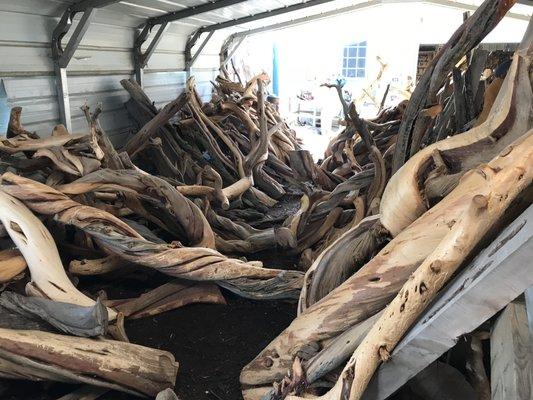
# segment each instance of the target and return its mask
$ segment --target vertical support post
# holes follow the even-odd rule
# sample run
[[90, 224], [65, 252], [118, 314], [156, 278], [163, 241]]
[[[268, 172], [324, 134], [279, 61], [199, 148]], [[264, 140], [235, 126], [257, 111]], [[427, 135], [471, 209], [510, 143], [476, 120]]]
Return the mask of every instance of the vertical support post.
[[147, 40], [153, 25], [145, 24], [142, 30], [137, 37], [134, 44], [134, 54], [135, 76], [137, 82], [142, 88], [143, 82], [144, 69], [168, 27], [168, 22], [163, 22], [159, 27], [154, 37], [145, 52], [143, 53], [141, 49], [142, 44]]
[[[64, 13], [60, 21], [54, 30], [52, 36], [52, 52], [54, 63], [54, 67], [60, 122], [64, 125], [68, 132], [72, 132], [72, 126], [67, 75], [67, 67], [96, 13], [97, 9], [92, 7], [88, 7], [83, 10], [75, 10], [69, 7]], [[73, 17], [79, 12], [84, 12], [72, 35], [64, 50], [61, 42], [62, 38], [67, 34], [72, 24]]]
[[186, 62], [185, 69], [187, 73], [187, 78], [189, 78], [192, 67], [203, 50], [213, 35], [215, 31], [210, 31], [207, 36], [200, 45], [198, 49], [195, 53], [196, 54], [192, 55], [192, 46], [188, 48], [186, 48], [185, 54]]
[[142, 87], [143, 87], [144, 72], [144, 68], [139, 64], [136, 61], [135, 66], [135, 79], [138, 85]]
[[70, 106], [68, 86], [67, 79], [67, 75], [66, 68], [61, 68], [58, 62], [55, 62], [54, 69], [55, 69], [56, 83], [57, 97], [59, 108], [59, 114], [60, 122], [64, 125], [68, 132], [72, 133], [72, 126]]

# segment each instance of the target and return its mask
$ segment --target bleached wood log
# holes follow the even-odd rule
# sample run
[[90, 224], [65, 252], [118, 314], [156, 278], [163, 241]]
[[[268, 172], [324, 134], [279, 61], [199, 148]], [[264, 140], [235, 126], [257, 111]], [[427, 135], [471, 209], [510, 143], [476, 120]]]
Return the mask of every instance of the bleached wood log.
[[[11, 238], [21, 252], [29, 267], [31, 276], [30, 286], [44, 296], [53, 300], [85, 306], [94, 306], [95, 301], [83, 294], [74, 286], [65, 273], [57, 248], [51, 235], [41, 221], [21, 202], [0, 189], [0, 220]], [[112, 310], [108, 309], [109, 319], [113, 320], [117, 314]]]

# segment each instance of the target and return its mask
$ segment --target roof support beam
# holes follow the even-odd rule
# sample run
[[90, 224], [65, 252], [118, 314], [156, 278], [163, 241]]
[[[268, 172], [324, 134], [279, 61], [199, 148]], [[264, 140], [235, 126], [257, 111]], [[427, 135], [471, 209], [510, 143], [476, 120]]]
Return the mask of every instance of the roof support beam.
[[[56, 86], [59, 109], [59, 119], [69, 132], [72, 132], [69, 96], [67, 78], [67, 67], [96, 14], [97, 9], [113, 3], [117, 3], [120, 0], [82, 0], [68, 7], [63, 14], [58, 24], [52, 34], [51, 46], [56, 80]], [[69, 31], [72, 25], [75, 15], [81, 12], [83, 14], [65, 48], [63, 49], [62, 40]]]
[[335, 0], [309, 0], [303, 2], [271, 10], [248, 16], [215, 24], [202, 27], [191, 34], [188, 39], [185, 50], [185, 55], [186, 59], [192, 59], [191, 52], [202, 33], [211, 33], [221, 29], [223, 29], [259, 20], [284, 14], [295, 11], [300, 10], [334, 1]]
[[228, 21], [202, 27], [197, 31], [201, 33], [219, 30], [267, 18], [285, 14], [291, 12], [331, 2], [335, 0], [309, 0], [303, 2], [275, 9]]
[[[208, 35], [203, 41], [194, 55], [191, 55], [191, 51], [187, 52], [186, 53], [186, 63], [185, 70], [189, 72], [200, 54], [206, 45], [213, 35], [215, 31], [210, 31]], [[187, 58], [190, 57], [190, 59]]]
[[70, 7], [71, 11], [75, 13], [78, 12], [82, 12], [89, 8], [101, 8], [112, 4], [117, 3], [121, 0], [81, 0], [74, 4]]
[[[140, 31], [134, 42], [134, 55], [135, 75], [137, 83], [142, 86], [143, 71], [154, 52], [170, 22], [176, 21], [204, 13], [245, 2], [246, 0], [213, 0], [207, 3], [187, 8], [160, 16], [147, 19], [146, 23], [142, 26]], [[142, 45], [147, 39], [152, 29], [159, 24], [158, 31], [152, 40], [144, 54], [141, 49]], [[186, 70], [190, 70], [191, 67], [200, 53], [196, 54], [193, 58], [190, 51], [186, 53]], [[211, 36], [210, 34], [202, 45], [200, 52], [207, 43]], [[97, 1], [95, 0], [84, 0], [87, 1]]]
[[244, 2], [248, 0], [214, 0], [207, 3], [187, 8], [160, 16], [147, 19], [147, 24], [152, 26], [179, 20], [200, 14], [207, 12], [214, 11], [226, 7], [234, 5]]

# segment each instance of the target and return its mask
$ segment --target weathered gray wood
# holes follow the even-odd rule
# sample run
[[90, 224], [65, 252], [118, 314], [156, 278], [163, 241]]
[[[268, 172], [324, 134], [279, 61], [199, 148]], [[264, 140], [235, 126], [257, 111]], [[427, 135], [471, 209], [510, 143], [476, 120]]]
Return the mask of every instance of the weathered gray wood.
[[84, 337], [91, 337], [105, 335], [107, 331], [108, 321], [108, 314], [106, 308], [98, 299], [93, 307], [86, 307], [68, 303], [54, 301], [47, 299], [35, 297], [26, 297], [10, 291], [5, 291], [0, 296], [0, 306], [29, 318], [40, 318], [59, 330], [72, 335]]
[[530, 269], [530, 263], [533, 256], [533, 206], [531, 206], [512, 223], [461, 273], [442, 291], [442, 295], [427, 310], [417, 323], [395, 349], [389, 362], [382, 365], [373, 378], [363, 397], [364, 400], [381, 400], [387, 398], [411, 378], [434, 361], [446, 351], [455, 345], [459, 337], [473, 330], [509, 303], [533, 284], [533, 275]]
[[525, 304], [517, 299], [506, 307], [495, 323], [491, 336], [491, 400], [529, 400], [533, 398], [533, 346], [531, 346]]
[[524, 293], [525, 298], [526, 310], [528, 318], [528, 323], [531, 341], [533, 342], [533, 287], [529, 287]]

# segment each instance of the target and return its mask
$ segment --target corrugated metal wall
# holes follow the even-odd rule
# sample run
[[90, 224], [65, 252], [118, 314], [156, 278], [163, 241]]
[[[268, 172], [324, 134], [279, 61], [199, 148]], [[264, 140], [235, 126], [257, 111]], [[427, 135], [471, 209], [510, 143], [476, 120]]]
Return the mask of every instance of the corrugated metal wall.
[[[20, 0], [14, 1], [0, 0], [0, 134], [5, 133], [10, 108], [16, 105], [23, 107], [23, 123], [27, 129], [46, 136], [59, 121], [54, 74], [50, 45], [52, 31], [69, 2], [57, 0]], [[86, 124], [80, 108], [85, 103], [93, 107], [98, 103], [102, 103], [103, 111], [100, 120], [103, 127], [117, 146], [124, 143], [130, 130], [130, 122], [122, 103], [129, 98], [119, 83], [121, 79], [130, 78], [133, 72], [132, 50], [135, 30], [147, 17], [160, 13], [147, 8], [119, 3], [99, 10], [68, 67], [68, 81], [73, 130], [78, 132], [86, 129]], [[194, 25], [185, 20], [171, 24], [145, 70], [145, 90], [158, 107], [175, 98], [183, 89], [185, 80], [183, 48], [188, 34], [203, 22], [198, 20]], [[215, 53], [200, 57], [193, 71], [202, 94], [207, 98], [210, 93], [210, 80], [215, 76], [218, 58]], [[76, 21], [70, 31], [74, 30]]]

